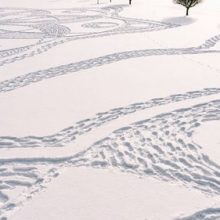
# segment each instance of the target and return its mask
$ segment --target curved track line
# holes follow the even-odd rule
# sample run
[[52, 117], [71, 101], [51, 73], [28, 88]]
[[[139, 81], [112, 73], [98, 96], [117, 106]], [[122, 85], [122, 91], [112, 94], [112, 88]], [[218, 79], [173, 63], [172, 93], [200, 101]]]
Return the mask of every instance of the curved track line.
[[209, 98], [209, 96], [214, 96], [220, 93], [220, 88], [208, 88], [200, 91], [193, 91], [182, 94], [177, 94], [162, 98], [156, 98], [145, 102], [137, 103], [132, 104], [128, 106], [112, 109], [106, 112], [97, 113], [95, 117], [86, 119], [78, 122], [52, 135], [40, 137], [36, 136], [29, 136], [21, 138], [8, 136], [0, 136], [0, 149], [27, 148], [34, 148], [41, 147], [47, 148], [62, 147], [75, 142], [77, 138], [112, 121], [117, 120], [120, 118], [133, 114], [137, 112], [152, 108], [153, 107], [166, 105], [172, 103], [179, 103], [183, 101], [195, 99], [195, 103], [198, 98]]
[[199, 211], [190, 216], [181, 218], [177, 218], [176, 220], [219, 220], [220, 218], [220, 208], [208, 208], [206, 209], [205, 209], [201, 211]]
[[197, 47], [183, 48], [159, 49], [151, 49], [131, 51], [124, 52], [111, 54], [92, 59], [91, 59], [69, 64], [38, 71], [29, 73], [15, 78], [0, 82], [0, 92], [7, 92], [12, 91], [19, 88], [27, 86], [33, 83], [39, 82], [43, 80], [63, 75], [93, 68], [117, 62], [134, 58], [145, 57], [150, 56], [173, 55], [197, 54], [214, 53], [220, 53], [220, 50], [206, 50], [215, 46], [220, 40], [220, 34], [211, 38], [206, 41], [201, 45]]

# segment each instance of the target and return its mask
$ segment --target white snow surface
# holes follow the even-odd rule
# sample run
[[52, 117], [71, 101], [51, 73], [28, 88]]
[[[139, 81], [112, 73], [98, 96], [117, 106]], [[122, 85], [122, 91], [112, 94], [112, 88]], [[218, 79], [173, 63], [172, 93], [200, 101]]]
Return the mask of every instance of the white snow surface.
[[220, 0], [207, 0], [190, 10], [190, 17], [184, 17], [185, 9], [169, 0], [133, 0], [132, 5], [128, 7], [128, 1], [122, 0], [102, 1], [98, 4], [92, 0], [2, 0], [0, 11], [0, 220], [127, 220], [200, 220], [220, 219], [220, 86]]

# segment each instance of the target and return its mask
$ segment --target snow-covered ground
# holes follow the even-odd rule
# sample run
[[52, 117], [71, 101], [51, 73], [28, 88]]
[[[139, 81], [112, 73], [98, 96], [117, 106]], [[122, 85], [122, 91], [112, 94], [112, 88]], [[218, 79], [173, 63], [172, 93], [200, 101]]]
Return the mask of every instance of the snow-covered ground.
[[219, 138], [220, 114], [220, 0], [207, 0], [190, 10], [190, 17], [184, 17], [185, 9], [169, 0], [133, 0], [132, 6], [128, 6], [128, 0], [100, 1], [99, 6], [92, 0], [2, 0], [0, 11], [0, 220], [124, 220], [208, 220], [220, 219], [220, 142]]

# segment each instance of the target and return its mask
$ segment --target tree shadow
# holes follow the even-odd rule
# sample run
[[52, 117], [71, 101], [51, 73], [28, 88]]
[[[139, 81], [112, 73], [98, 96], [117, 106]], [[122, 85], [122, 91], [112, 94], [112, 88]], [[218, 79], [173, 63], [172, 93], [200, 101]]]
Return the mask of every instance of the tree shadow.
[[182, 16], [180, 17], [169, 17], [162, 20], [163, 22], [177, 25], [188, 25], [193, 23], [196, 22], [196, 19], [190, 17]]

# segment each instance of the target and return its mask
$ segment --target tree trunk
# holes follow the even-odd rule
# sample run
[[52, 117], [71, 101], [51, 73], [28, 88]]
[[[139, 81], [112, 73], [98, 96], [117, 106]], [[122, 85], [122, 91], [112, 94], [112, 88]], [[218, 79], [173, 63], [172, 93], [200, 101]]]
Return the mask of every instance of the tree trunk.
[[186, 16], [190, 15], [189, 14], [189, 8], [187, 8], [186, 11]]

